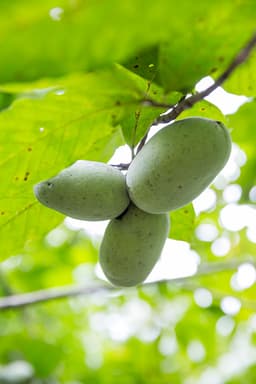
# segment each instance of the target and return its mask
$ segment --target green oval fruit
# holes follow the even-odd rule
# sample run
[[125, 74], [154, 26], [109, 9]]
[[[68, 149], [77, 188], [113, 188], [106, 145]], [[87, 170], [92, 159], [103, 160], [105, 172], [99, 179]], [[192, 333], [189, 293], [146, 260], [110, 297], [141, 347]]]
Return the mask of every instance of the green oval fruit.
[[34, 186], [34, 192], [37, 198], [40, 202], [48, 207], [60, 212], [73, 218], [84, 220], [90, 220], [94, 221], [111, 219], [120, 215], [127, 207], [130, 201], [126, 190], [125, 177], [120, 171], [104, 163], [82, 160], [76, 162], [71, 166], [63, 170], [56, 176]]
[[148, 142], [137, 155], [129, 167], [126, 179], [129, 194], [132, 201], [141, 209], [147, 212], [157, 214], [174, 210], [183, 206], [190, 202], [195, 198], [210, 184], [226, 163], [229, 157], [231, 149], [231, 139], [229, 133], [223, 124], [219, 122], [199, 117], [191, 117], [174, 123], [165, 127], [154, 136]]
[[119, 217], [110, 221], [106, 229], [100, 249], [100, 264], [106, 276], [113, 285], [126, 287], [136, 285], [144, 281], [153, 268], [159, 258], [169, 230], [169, 218], [167, 214], [152, 215], [142, 211], [131, 203], [125, 213]]

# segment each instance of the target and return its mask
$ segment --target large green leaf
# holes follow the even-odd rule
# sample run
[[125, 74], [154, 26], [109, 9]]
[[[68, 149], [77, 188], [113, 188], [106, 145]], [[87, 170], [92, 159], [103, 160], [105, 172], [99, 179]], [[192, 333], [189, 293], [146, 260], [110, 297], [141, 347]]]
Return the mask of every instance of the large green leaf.
[[[23, 84], [23, 92], [13, 103], [10, 108], [4, 110], [0, 115], [0, 146], [1, 160], [0, 165], [2, 182], [0, 188], [0, 223], [1, 237], [7, 239], [0, 244], [1, 258], [7, 257], [11, 252], [16, 252], [35, 238], [58, 223], [64, 217], [37, 204], [33, 195], [32, 186], [42, 179], [46, 179], [78, 159], [92, 159], [102, 161], [108, 160], [117, 146], [123, 142], [120, 132], [119, 123], [131, 114], [136, 112], [139, 107], [152, 109], [149, 115], [156, 117], [159, 113], [159, 109], [142, 104], [148, 86], [146, 81], [118, 65], [106, 71], [95, 73], [73, 75], [56, 81], [52, 80], [44, 80], [34, 84]], [[6, 85], [4, 90], [21, 91], [21, 86]], [[148, 93], [149, 97], [161, 99], [161, 92], [153, 95], [154, 87]], [[46, 89], [40, 93], [31, 90], [38, 89]], [[131, 120], [130, 130], [134, 130], [134, 125]], [[142, 135], [144, 130], [138, 132]]]
[[48, 76], [59, 76], [69, 72], [99, 68], [110, 64], [115, 61], [122, 62], [128, 60], [132, 68], [140, 70], [140, 65], [137, 58], [146, 53], [148, 69], [142, 69], [143, 75], [148, 73], [150, 81], [153, 73], [160, 83], [164, 85], [165, 89], [187, 91], [203, 76], [223, 69], [247, 39], [255, 27], [254, 23], [256, 10], [254, 2], [241, 3], [237, 0], [219, 0], [210, 3], [200, 0], [195, 4], [182, 0], [177, 8], [175, 0], [146, 1], [146, 0], [123, 2], [116, 0], [102, 0], [97, 2], [90, 0], [85, 2], [62, 0], [57, 4], [52, 0], [36, 3], [31, 0], [18, 0], [10, 2], [0, 2], [0, 47], [1, 51], [0, 82], [33, 79]]
[[256, 53], [254, 48], [254, 50], [249, 58], [240, 66], [236, 69], [223, 85], [224, 89], [232, 93], [240, 95], [251, 96], [256, 96]]
[[226, 117], [223, 114], [216, 106], [209, 102], [205, 100], [201, 100], [194, 105], [190, 108], [184, 111], [178, 116], [178, 120], [189, 117], [194, 116], [198, 116], [215, 120], [219, 120], [224, 123], [227, 123]]
[[[154, 45], [135, 54], [126, 64], [129, 68], [151, 80], [152, 78], [167, 90], [176, 90], [185, 93], [193, 89], [195, 84], [203, 77], [209, 75], [215, 76], [221, 73], [225, 69], [248, 40], [255, 28], [256, 5], [252, 2], [241, 3], [239, 0], [234, 2], [226, 1], [202, 2], [190, 3], [181, 1], [170, 16], [169, 35], [161, 40], [160, 44]], [[245, 73], [244, 77], [249, 78], [251, 71]], [[239, 28], [243, 24], [243, 29]]]
[[[168, 0], [162, 0], [160, 4], [146, 1], [123, 3], [116, 0], [86, 1], [74, 1], [62, 0], [57, 3], [52, 0], [47, 0], [43, 2], [35, 2], [31, 0], [18, 0], [10, 2], [2, 1], [0, 7], [0, 46], [1, 50], [0, 81], [21, 80], [29, 80], [47, 76], [58, 76], [72, 71], [93, 69], [119, 61], [138, 48], [150, 43], [158, 41], [163, 34], [165, 28], [162, 24], [162, 15], [161, 6], [166, 12], [169, 8]], [[155, 23], [157, 27], [154, 31], [151, 26]], [[140, 23], [143, 14], [145, 23]]]
[[[12, 2], [2, 1], [0, 11], [0, 46], [1, 52], [0, 81], [32, 79], [45, 76], [59, 76], [71, 71], [86, 70], [104, 66], [116, 61], [124, 60], [138, 50], [158, 42], [163, 38], [170, 39], [182, 33], [186, 21], [186, 16], [191, 14], [190, 21], [198, 12], [202, 14], [206, 7], [201, 8], [201, 0], [198, 6], [189, 6], [189, 11], [186, 14], [187, 2], [173, 12], [175, 1], [163, 0], [156, 2], [146, 0], [123, 2], [117, 0], [85, 1], [74, 1], [62, 0], [57, 3], [52, 0], [36, 3], [31, 0], [17, 0]], [[180, 26], [173, 22], [177, 18], [185, 19]]]
[[[134, 107], [127, 107], [126, 113], [124, 117], [120, 122], [122, 130], [126, 143], [132, 147], [136, 146], [140, 140], [144, 135], [150, 128], [156, 119], [161, 113], [165, 112], [167, 107], [162, 106], [165, 105], [174, 105], [180, 100], [181, 94], [177, 92], [172, 92], [167, 95], [163, 94], [163, 90], [159, 87], [158, 87], [153, 83], [149, 83], [148, 90], [145, 94], [145, 102], [134, 111]], [[154, 98], [162, 101], [163, 105], [156, 105], [152, 108], [150, 108], [151, 100], [154, 102]]]
[[170, 233], [169, 231], [169, 236], [171, 239], [178, 240], [186, 241], [190, 242], [193, 236], [195, 227], [195, 212], [192, 204], [191, 203], [173, 212], [170, 212], [171, 224]]

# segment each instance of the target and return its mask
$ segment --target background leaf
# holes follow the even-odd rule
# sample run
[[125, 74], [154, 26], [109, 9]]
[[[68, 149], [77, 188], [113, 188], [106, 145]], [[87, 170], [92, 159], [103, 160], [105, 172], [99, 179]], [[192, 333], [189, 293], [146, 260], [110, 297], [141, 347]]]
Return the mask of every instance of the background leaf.
[[[1, 233], [7, 240], [0, 245], [2, 258], [20, 250], [26, 242], [30, 242], [52, 228], [61, 221], [63, 216], [39, 206], [33, 195], [33, 185], [41, 180], [49, 178], [78, 159], [105, 161], [109, 159], [115, 150], [123, 141], [120, 132], [119, 124], [125, 121], [126, 132], [134, 130], [134, 120], [130, 120], [128, 116], [134, 116], [139, 107], [141, 111], [149, 109], [145, 114], [149, 118], [140, 120], [136, 137], [136, 141], [140, 138], [148, 127], [150, 118], [159, 114], [159, 109], [148, 106], [141, 106], [147, 86], [147, 82], [119, 66], [106, 71], [81, 75], [73, 75], [56, 81], [48, 80], [34, 84], [24, 84], [22, 96], [14, 101], [11, 108], [4, 110], [0, 116], [1, 131], [0, 136], [2, 160], [0, 166], [2, 179], [6, 181], [0, 187], [1, 210], [0, 223]], [[148, 93], [158, 100], [161, 99], [161, 90], [155, 91], [153, 87]], [[29, 90], [38, 88], [46, 91], [38, 98]], [[8, 141], [4, 145], [7, 133]], [[13, 228], [20, 228], [16, 232]]]
[[176, 240], [180, 240], [190, 242], [192, 239], [194, 233], [195, 223], [195, 212], [192, 204], [189, 204], [175, 211], [171, 212], [170, 211], [171, 226], [169, 236], [169, 238]]

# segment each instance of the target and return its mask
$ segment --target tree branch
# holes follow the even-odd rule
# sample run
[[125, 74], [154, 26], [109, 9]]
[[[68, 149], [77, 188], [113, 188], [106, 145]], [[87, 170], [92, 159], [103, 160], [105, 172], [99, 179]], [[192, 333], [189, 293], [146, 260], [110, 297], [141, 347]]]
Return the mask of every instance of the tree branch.
[[131, 163], [121, 163], [119, 164], [109, 164], [113, 167], [115, 167], [121, 170], [127, 170], [129, 168], [130, 164]]
[[[242, 50], [240, 51], [227, 68], [215, 81], [212, 85], [203, 91], [183, 99], [174, 106], [168, 106], [172, 109], [170, 110], [171, 111], [159, 116], [152, 124], [155, 125], [164, 123], [165, 124], [169, 123], [174, 120], [184, 111], [190, 108], [198, 102], [202, 100], [213, 92], [217, 88], [222, 85], [225, 80], [227, 80], [236, 68], [243, 63], [244, 63], [256, 45], [256, 32], [248, 42]], [[136, 154], [141, 150], [145, 143], [150, 129], [150, 127], [140, 142], [138, 146]], [[152, 100], [151, 105], [154, 106], [162, 106], [161, 104], [155, 103]], [[150, 104], [150, 100], [146, 100], [147, 103]]]
[[256, 46], [256, 32], [248, 42], [242, 50], [240, 51], [227, 68], [215, 81], [212, 85], [203, 91], [195, 94], [187, 98], [178, 103], [171, 111], [165, 114], [160, 116], [156, 119], [156, 123], [168, 123], [175, 119], [185, 110], [190, 108], [199, 101], [203, 99], [207, 96], [211, 94], [216, 88], [223, 84], [225, 80], [227, 80], [237, 67], [246, 61], [251, 52]]
[[82, 295], [88, 295], [96, 293], [103, 291], [109, 291], [115, 289], [110, 286], [106, 286], [102, 284], [89, 287], [88, 286], [70, 286], [62, 288], [53, 288], [36, 291], [28, 293], [20, 294], [13, 295], [0, 298], [0, 310], [8, 309], [12, 309], [26, 306], [42, 302], [54, 300], [64, 298]]
[[[32, 293], [18, 294], [1, 298], [0, 299], [0, 310], [13, 309], [20, 308], [42, 302], [77, 296], [85, 296], [103, 292], [114, 292], [118, 289], [106, 283], [107, 284], [102, 283], [101, 285], [95, 285], [90, 287], [82, 285], [80, 286], [70, 286], [62, 288], [54, 288], [31, 292]], [[194, 275], [166, 280], [151, 283], [147, 283], [144, 285], [152, 285], [166, 283], [181, 285], [199, 277], [214, 273], [218, 273], [236, 269], [240, 264], [248, 262], [256, 266], [256, 262], [251, 259], [246, 260], [236, 259], [224, 262], [215, 262], [203, 264], [198, 270], [198, 272]]]

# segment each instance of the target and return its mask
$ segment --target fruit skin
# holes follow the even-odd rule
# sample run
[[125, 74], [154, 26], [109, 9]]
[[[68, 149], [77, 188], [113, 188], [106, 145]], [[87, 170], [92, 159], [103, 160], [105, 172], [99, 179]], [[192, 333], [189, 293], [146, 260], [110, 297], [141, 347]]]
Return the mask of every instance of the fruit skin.
[[169, 216], [166, 214], [155, 215], [149, 214], [141, 210], [131, 203], [126, 212], [119, 217], [110, 221], [106, 229], [100, 249], [100, 264], [106, 276], [113, 285], [124, 287], [134, 286], [144, 281], [153, 268], [159, 258], [167, 236], [169, 232]]
[[199, 117], [191, 117], [176, 122], [163, 128], [154, 136], [149, 141], [142, 149], [135, 158], [128, 169], [126, 180], [129, 194], [132, 201], [141, 209], [147, 212], [157, 214], [177, 209], [185, 205], [194, 199], [210, 184], [226, 163], [229, 157], [231, 150], [231, 139], [228, 131], [221, 122]]
[[73, 218], [84, 220], [90, 220], [94, 221], [111, 219], [120, 215], [126, 209], [130, 202], [129, 197], [126, 190], [125, 177], [120, 171], [106, 164], [92, 161], [80, 160], [75, 163], [71, 166], [61, 171], [58, 175], [40, 183], [34, 186], [34, 191], [35, 195], [40, 202], [48, 207], [60, 212]]

